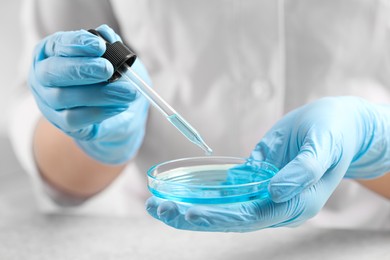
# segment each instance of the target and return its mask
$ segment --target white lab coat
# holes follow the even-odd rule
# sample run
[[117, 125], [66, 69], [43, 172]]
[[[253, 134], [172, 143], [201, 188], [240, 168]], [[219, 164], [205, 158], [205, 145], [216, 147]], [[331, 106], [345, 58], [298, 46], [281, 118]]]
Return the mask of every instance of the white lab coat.
[[[387, 1], [341, 0], [248, 0], [244, 1], [226, 0], [168, 0], [164, 1], [154, 0], [69, 1], [37, 0], [26, 1], [23, 15], [26, 28], [26, 53], [30, 53], [35, 43], [44, 36], [59, 30], [90, 28], [106, 23], [118, 31], [122, 37], [137, 53], [150, 73], [156, 91], [194, 126], [214, 150], [216, 155], [247, 156], [269, 128], [288, 111], [323, 96], [334, 95], [357, 95], [376, 102], [390, 102], [390, 6]], [[27, 171], [31, 176], [40, 206], [46, 212], [62, 212], [83, 214], [144, 215], [143, 202], [148, 196], [144, 175], [148, 168], [162, 161], [184, 157], [202, 155], [201, 151], [179, 133], [155, 110], [151, 107], [144, 143], [121, 177], [100, 194], [78, 206], [68, 207], [63, 205], [74, 203], [42, 181], [36, 169], [31, 151], [31, 142], [34, 128], [39, 113], [30, 95], [14, 111], [11, 133], [15, 149]], [[390, 203], [352, 181], [344, 180], [325, 207], [309, 224], [348, 228], [390, 228]], [[24, 64], [30, 64], [30, 55]]]

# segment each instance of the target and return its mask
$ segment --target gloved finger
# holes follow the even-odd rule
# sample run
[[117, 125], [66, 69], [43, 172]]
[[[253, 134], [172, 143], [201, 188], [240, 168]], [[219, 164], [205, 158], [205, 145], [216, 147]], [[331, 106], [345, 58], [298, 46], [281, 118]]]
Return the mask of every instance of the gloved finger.
[[251, 230], [254, 230], [251, 224], [247, 219], [249, 217], [246, 213], [242, 214], [241, 209], [241, 204], [232, 204], [228, 206], [195, 206], [189, 209], [186, 213], [186, 219], [197, 231], [220, 232], [243, 232]]
[[99, 123], [122, 112], [126, 111], [127, 106], [103, 107], [80, 107], [69, 109], [62, 110], [58, 111], [52, 109], [48, 107], [43, 103], [39, 102], [38, 105], [40, 109], [49, 121], [56, 126], [61, 129], [66, 133], [71, 136], [77, 138], [77, 132], [76, 135], [73, 134], [83, 128], [87, 127], [91, 125]]
[[236, 203], [222, 206], [222, 205], [206, 207], [194, 207], [189, 209], [186, 214], [193, 217], [187, 217], [191, 224], [199, 227], [203, 230], [210, 231], [237, 232], [246, 232], [258, 230], [266, 228], [283, 227], [292, 227], [300, 225], [317, 214], [323, 206], [330, 195], [329, 190], [335, 188], [338, 177], [332, 176], [326, 177], [331, 179], [332, 184], [328, 184], [328, 180], [321, 181], [314, 186], [306, 190], [301, 194], [286, 202], [280, 203], [274, 203], [271, 199], [258, 200], [242, 203]]
[[96, 29], [108, 42], [113, 43], [117, 41], [122, 41], [120, 36], [117, 34], [116, 34], [114, 30], [107, 25], [105, 24], [104, 24], [96, 28]]
[[146, 209], [149, 214], [156, 219], [164, 223], [169, 226], [179, 229], [196, 231], [200, 229], [186, 220], [186, 217], [185, 213], [191, 205], [189, 204], [179, 204], [169, 201], [163, 200], [153, 196], [148, 199], [146, 203]]
[[149, 198], [148, 198], [145, 203], [145, 207], [148, 213], [153, 217], [157, 219], [159, 219], [157, 212], [158, 207], [160, 203], [159, 204], [159, 199], [153, 196]]
[[278, 172], [271, 180], [269, 186], [269, 190], [272, 200], [278, 203], [290, 200], [292, 198], [320, 180], [327, 170], [340, 160], [341, 152], [340, 145], [340, 141], [333, 137], [331, 133], [314, 131], [314, 133], [307, 133], [304, 143], [301, 147], [297, 156]]
[[94, 35], [85, 30], [77, 30], [79, 31], [58, 32], [52, 35], [47, 37], [43, 47], [44, 58], [52, 56], [71, 57], [100, 57], [105, 52], [106, 48], [104, 41], [100, 39]]
[[135, 100], [137, 92], [131, 85], [124, 81], [117, 81], [111, 84], [101, 83], [91, 85], [75, 86], [64, 88], [45, 87], [40, 84], [34, 84], [33, 90], [38, 98], [54, 110], [60, 110], [84, 106], [110, 106], [125, 105]]
[[185, 216], [181, 214], [178, 207], [174, 202], [161, 199], [154, 196], [152, 196], [147, 200], [146, 205], [146, 209], [149, 214], [153, 217], [157, 219], [166, 223], [169, 223], [180, 222], [179, 219]]
[[253, 223], [252, 219], [257, 217], [254, 215], [250, 215], [251, 213], [249, 211], [243, 210], [246, 204], [244, 203], [238, 203], [225, 206], [196, 206], [188, 210], [187, 214], [187, 218], [189, 222], [197, 228], [197, 230], [203, 230], [213, 232], [244, 232], [250, 230], [254, 230]]
[[277, 203], [283, 202], [288, 200], [300, 193], [305, 189], [317, 182], [326, 171], [326, 165], [324, 165], [319, 161], [311, 155], [306, 152], [301, 153], [294, 159], [278, 172], [271, 180], [269, 186], [269, 192], [273, 201]]
[[249, 202], [229, 204], [225, 205], [205, 206], [195, 206], [188, 209], [186, 213], [185, 219], [192, 228], [192, 230], [214, 232], [247, 232], [267, 228], [290, 219], [292, 218], [291, 212], [287, 209], [290, 207], [286, 203], [276, 204], [269, 200], [257, 200]]
[[267, 201], [258, 201], [243, 203], [238, 203], [223, 205], [204, 206], [202, 205], [194, 205], [161, 200], [157, 198], [153, 197], [147, 201], [146, 206], [147, 210], [150, 215], [168, 225], [177, 229], [196, 231], [217, 232], [247, 232], [269, 227], [285, 221], [290, 218], [287, 203], [278, 205], [269, 200]]
[[286, 202], [280, 203], [276, 203], [276, 205], [286, 205], [286, 211], [290, 217], [283, 221], [272, 226], [273, 227], [295, 227], [301, 225], [309, 219], [315, 216], [322, 209], [326, 202], [337, 187], [342, 179], [345, 172], [348, 168], [348, 163], [342, 162], [335, 167], [327, 171], [318, 182], [305, 190], [297, 196]]
[[112, 75], [114, 70], [112, 64], [107, 60], [103, 58], [99, 58], [77, 57], [73, 58], [57, 57], [51, 57], [35, 64], [33, 72], [40, 83], [47, 87], [55, 87], [68, 86], [92, 84], [108, 80]]

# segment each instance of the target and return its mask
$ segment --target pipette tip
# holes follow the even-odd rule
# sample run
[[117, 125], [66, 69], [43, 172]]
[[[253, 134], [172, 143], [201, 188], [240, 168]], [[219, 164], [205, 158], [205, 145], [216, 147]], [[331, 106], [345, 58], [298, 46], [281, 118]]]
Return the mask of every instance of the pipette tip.
[[205, 151], [205, 153], [207, 156], [211, 156], [213, 152], [213, 150], [209, 148]]
[[212, 155], [213, 151], [206, 143], [202, 142], [200, 145], [200, 147], [204, 150], [206, 155], [208, 156]]

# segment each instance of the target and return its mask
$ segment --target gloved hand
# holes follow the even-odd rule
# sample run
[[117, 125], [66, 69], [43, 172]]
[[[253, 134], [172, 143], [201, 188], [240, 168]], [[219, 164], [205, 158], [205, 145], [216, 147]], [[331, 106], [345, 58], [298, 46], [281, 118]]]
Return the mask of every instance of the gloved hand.
[[[77, 143], [88, 155], [101, 162], [109, 164], [118, 164], [126, 161], [133, 156], [140, 146], [143, 139], [148, 107], [146, 99], [138, 93], [134, 87], [127, 81], [120, 79], [108, 85], [107, 80], [113, 75], [113, 67], [109, 61], [101, 57], [106, 49], [104, 41], [98, 37], [84, 30], [79, 31], [59, 32], [44, 38], [36, 47], [34, 59], [30, 73], [28, 82], [37, 104], [43, 115], [54, 125], [68, 135], [74, 138]], [[121, 39], [113, 30], [106, 25], [96, 28], [108, 41], [113, 42]], [[132, 67], [146, 82], [150, 83], [150, 79], [143, 64], [137, 59]]]
[[210, 206], [183, 204], [163, 200], [153, 197], [147, 201], [146, 206], [149, 213], [156, 218], [175, 228], [200, 231], [241, 232], [252, 231], [270, 227], [291, 226], [296, 226], [301, 224], [318, 213], [337, 186], [343, 177], [354, 178], [374, 178], [390, 171], [390, 108], [386, 106], [375, 105], [355, 97], [336, 97], [322, 99], [290, 112], [275, 125], [270, 130], [256, 147], [250, 156], [254, 159], [266, 161], [281, 169], [271, 180], [269, 187], [270, 198], [265, 200], [256, 200], [248, 202]]

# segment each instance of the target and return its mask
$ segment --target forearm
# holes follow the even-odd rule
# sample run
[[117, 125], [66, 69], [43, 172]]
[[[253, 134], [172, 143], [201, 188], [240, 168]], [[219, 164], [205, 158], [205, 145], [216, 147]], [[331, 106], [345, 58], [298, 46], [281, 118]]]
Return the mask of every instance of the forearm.
[[370, 180], [358, 180], [359, 183], [369, 189], [384, 197], [388, 199], [390, 199], [390, 173], [387, 173], [387, 174], [378, 178]]
[[53, 126], [45, 119], [41, 119], [38, 124], [35, 132], [33, 144], [33, 150], [36, 162], [42, 177], [51, 185], [70, 196], [81, 198], [87, 198], [101, 191], [116, 179], [125, 167], [125, 165], [113, 166], [103, 164], [91, 158], [82, 151], [75, 143], [72, 138], [68, 137], [59, 130]]

